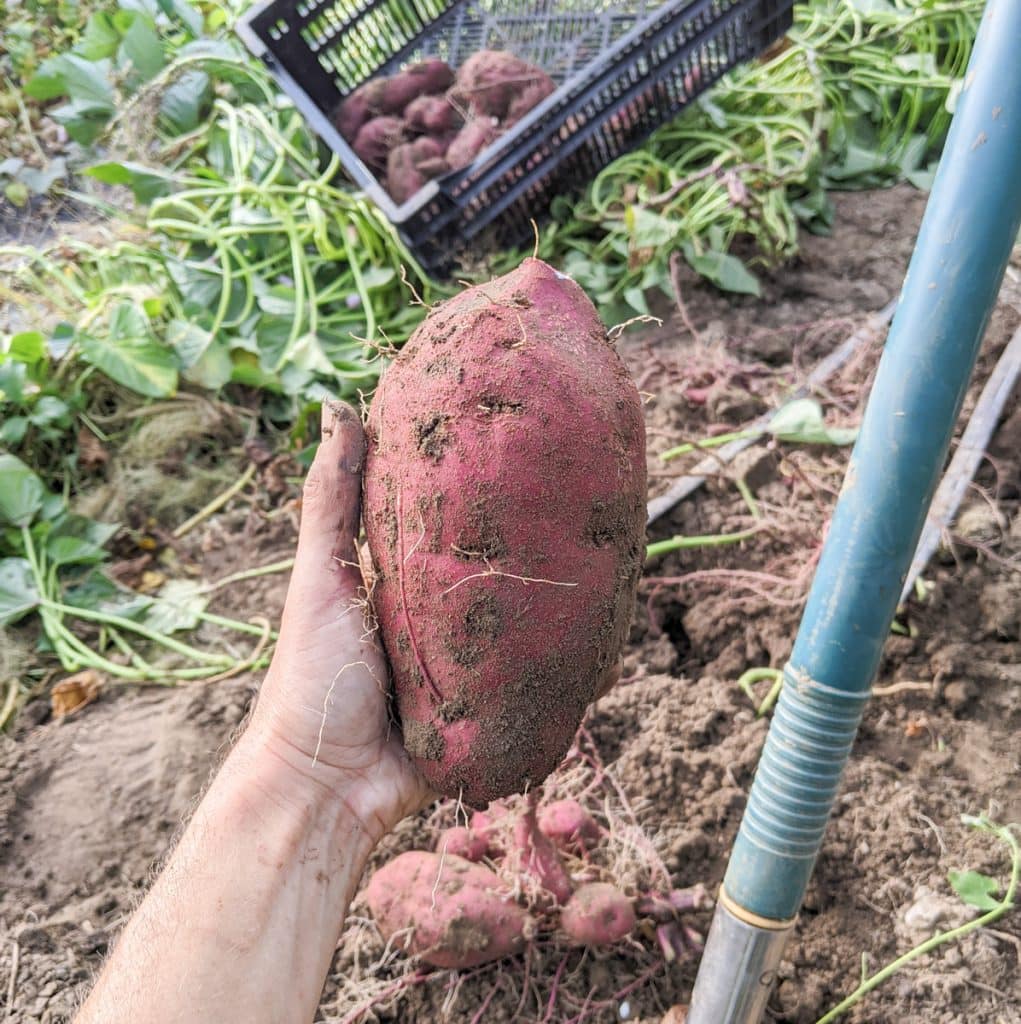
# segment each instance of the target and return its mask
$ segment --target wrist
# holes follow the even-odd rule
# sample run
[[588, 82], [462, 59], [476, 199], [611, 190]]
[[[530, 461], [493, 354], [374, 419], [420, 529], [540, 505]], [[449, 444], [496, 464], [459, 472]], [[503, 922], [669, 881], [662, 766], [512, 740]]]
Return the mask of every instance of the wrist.
[[270, 804], [306, 823], [312, 829], [343, 834], [347, 843], [356, 837], [365, 857], [398, 820], [364, 777], [318, 760], [292, 744], [256, 716], [238, 741], [224, 768], [233, 785], [243, 790], [247, 798], [258, 803]]

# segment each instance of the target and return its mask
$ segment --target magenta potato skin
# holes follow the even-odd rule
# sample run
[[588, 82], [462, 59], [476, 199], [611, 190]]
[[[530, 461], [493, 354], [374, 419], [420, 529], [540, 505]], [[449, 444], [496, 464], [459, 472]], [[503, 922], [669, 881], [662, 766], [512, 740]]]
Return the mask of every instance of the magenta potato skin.
[[600, 830], [598, 825], [578, 801], [571, 799], [564, 799], [547, 805], [538, 814], [538, 829], [559, 848], [581, 851], [595, 844], [600, 839]]
[[482, 150], [497, 138], [498, 131], [489, 118], [473, 118], [466, 122], [447, 147], [445, 157], [449, 166], [455, 168], [468, 166]]
[[481, 861], [489, 852], [489, 845], [485, 836], [462, 826], [457, 826], [446, 829], [440, 834], [436, 843], [436, 851], [441, 854], [449, 854], [461, 857], [468, 861], [475, 862]]
[[512, 102], [531, 86], [549, 77], [542, 70], [506, 51], [492, 50], [482, 50], [473, 54], [459, 67], [451, 94], [456, 101], [468, 104], [475, 114], [501, 118], [505, 117]]
[[366, 898], [371, 912], [385, 940], [397, 935], [397, 946], [439, 968], [469, 968], [520, 952], [534, 931], [534, 923], [526, 911], [514, 903], [506, 885], [489, 869], [456, 856], [420, 851], [405, 852], [375, 871], [366, 889]]
[[614, 665], [626, 639], [644, 552], [645, 444], [640, 398], [590, 301], [579, 286], [539, 260], [527, 259], [516, 270], [434, 308], [384, 375], [370, 407], [363, 515], [375, 576], [371, 596], [390, 663], [405, 745], [433, 789], [476, 806], [540, 783], [565, 755], [582, 717]]
[[431, 135], [435, 137], [442, 137], [456, 130], [460, 125], [461, 119], [454, 107], [444, 96], [421, 96], [411, 101], [404, 112], [405, 121], [411, 130]]
[[561, 911], [560, 924], [564, 932], [578, 944], [588, 946], [598, 946], [609, 945], [622, 939], [633, 931], [637, 922], [631, 902], [612, 884], [595, 882], [580, 886]]
[[352, 147], [366, 165], [377, 171], [384, 169], [387, 165], [388, 158], [393, 149], [401, 144], [405, 137], [405, 127], [400, 119], [390, 116], [380, 116], [367, 121], [359, 130]]
[[401, 114], [414, 99], [424, 95], [432, 95], [444, 92], [454, 82], [454, 73], [444, 61], [433, 58], [412, 65], [396, 75], [386, 80], [379, 102], [380, 108], [385, 114]]

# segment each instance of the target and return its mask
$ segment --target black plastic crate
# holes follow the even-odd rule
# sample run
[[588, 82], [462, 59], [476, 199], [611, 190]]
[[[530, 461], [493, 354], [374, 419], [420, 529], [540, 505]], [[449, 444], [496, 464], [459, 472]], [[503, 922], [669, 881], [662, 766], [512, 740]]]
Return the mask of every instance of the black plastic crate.
[[[582, 0], [269, 0], [248, 10], [237, 31], [252, 52], [263, 59], [278, 82], [329, 147], [339, 155], [348, 174], [377, 203], [427, 270], [440, 275], [483, 231], [489, 244], [517, 245], [532, 237], [531, 218], [542, 218], [554, 196], [577, 191], [611, 161], [630, 150], [734, 66], [759, 54], [790, 28], [794, 0], [675, 0], [665, 3]], [[428, 57], [440, 57], [455, 68], [480, 49], [505, 49], [546, 70], [559, 88], [468, 165], [429, 183], [403, 205], [397, 205], [332, 125], [330, 118], [343, 98], [369, 78], [396, 73], [404, 65]]]

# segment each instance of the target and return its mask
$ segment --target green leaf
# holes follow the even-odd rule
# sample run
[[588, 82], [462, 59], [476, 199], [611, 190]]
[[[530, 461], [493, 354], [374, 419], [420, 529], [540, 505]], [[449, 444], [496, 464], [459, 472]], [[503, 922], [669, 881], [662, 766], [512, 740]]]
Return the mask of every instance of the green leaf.
[[625, 221], [630, 233], [635, 248], [656, 248], [675, 240], [680, 224], [641, 207], [630, 206], [625, 213]]
[[961, 872], [950, 870], [948, 874], [948, 879], [953, 889], [962, 900], [969, 905], [984, 911], [994, 910], [1002, 906], [1002, 901], [995, 899], [993, 894], [998, 892], [1000, 888], [999, 883], [993, 878], [972, 870]]
[[168, 397], [176, 392], [178, 380], [178, 365], [173, 352], [155, 341], [113, 337], [103, 340], [81, 333], [79, 340], [83, 359], [103, 372], [114, 381], [148, 397]]
[[68, 588], [64, 595], [64, 602], [70, 605], [135, 618], [152, 604], [152, 598], [121, 587], [97, 570], [90, 571], [83, 582]]
[[190, 580], [170, 580], [162, 588], [146, 614], [144, 622], [150, 628], [165, 635], [180, 630], [188, 630], [196, 628], [201, 620], [200, 617], [207, 604], [207, 599], [201, 592], [201, 584]]
[[0, 442], [12, 447], [20, 444], [26, 434], [29, 424], [29, 419], [25, 416], [5, 416], [0, 424]]
[[77, 53], [91, 61], [112, 57], [120, 44], [121, 35], [115, 26], [110, 13], [100, 11], [92, 14], [79, 41], [74, 48]]
[[58, 565], [81, 564], [95, 564], [107, 558], [105, 545], [119, 528], [118, 524], [99, 523], [89, 518], [71, 513], [65, 513], [56, 519], [46, 538], [46, 551], [51, 561]]
[[845, 445], [852, 444], [857, 436], [857, 430], [853, 428], [843, 428], [827, 427], [820, 404], [811, 398], [793, 400], [780, 408], [771, 419], [767, 427], [768, 432], [781, 441], [811, 444]]
[[34, 609], [38, 604], [40, 598], [29, 561], [22, 558], [0, 558], [0, 627], [12, 624]]
[[685, 243], [683, 247], [686, 260], [695, 271], [722, 289], [730, 292], [760, 296], [761, 292], [759, 281], [745, 266], [739, 259], [725, 252], [713, 251], [698, 254], [690, 243]]
[[24, 396], [26, 380], [26, 365], [12, 360], [0, 362], [0, 399], [20, 404], [24, 403]]
[[124, 185], [131, 189], [137, 201], [147, 204], [154, 199], [167, 194], [173, 189], [173, 177], [158, 169], [149, 168], [137, 163], [126, 161], [112, 161], [94, 165], [86, 169], [84, 173], [107, 184]]
[[165, 56], [162, 44], [151, 22], [144, 17], [138, 16], [124, 34], [119, 53], [120, 62], [128, 62], [138, 73], [137, 78], [144, 82], [154, 77], [165, 64]]
[[221, 341], [217, 340], [207, 347], [199, 359], [183, 373], [188, 381], [206, 389], [215, 391], [220, 389], [231, 380], [233, 372], [233, 362], [227, 346]]
[[648, 315], [649, 311], [644, 292], [640, 287], [625, 288], [622, 294], [625, 301], [631, 309], [640, 315]]
[[212, 99], [212, 93], [209, 76], [204, 72], [197, 70], [189, 70], [182, 75], [165, 90], [160, 106], [160, 115], [166, 126], [172, 133], [181, 134], [194, 130], [201, 122], [202, 116]]
[[67, 87], [64, 75], [64, 68], [61, 55], [46, 59], [40, 66], [38, 70], [26, 83], [23, 90], [26, 96], [41, 102], [45, 102], [67, 94]]
[[212, 336], [209, 331], [205, 330], [193, 323], [175, 318], [168, 324], [166, 338], [176, 353], [181, 366], [186, 369], [192, 367], [202, 356], [212, 341]]
[[169, 17], [176, 17], [193, 37], [197, 37], [201, 35], [203, 27], [202, 16], [200, 12], [196, 10], [185, 0], [157, 0], [159, 8]]
[[46, 489], [39, 477], [26, 465], [14, 455], [3, 453], [0, 457], [0, 523], [21, 527], [30, 525], [41, 509], [46, 495]]
[[[64, 401], [52, 395], [43, 395], [36, 401], [29, 418], [35, 426], [43, 427], [67, 418], [69, 413], [69, 408]], [[66, 425], [70, 426], [69, 419]]]
[[39, 331], [28, 331], [15, 334], [11, 339], [8, 353], [11, 358], [27, 364], [32, 364], [44, 358], [46, 354], [46, 345], [45, 336]]
[[105, 111], [108, 115], [114, 111], [114, 95], [107, 77], [110, 62], [104, 61], [94, 62], [69, 52], [58, 58], [60, 68], [67, 94], [80, 111]]

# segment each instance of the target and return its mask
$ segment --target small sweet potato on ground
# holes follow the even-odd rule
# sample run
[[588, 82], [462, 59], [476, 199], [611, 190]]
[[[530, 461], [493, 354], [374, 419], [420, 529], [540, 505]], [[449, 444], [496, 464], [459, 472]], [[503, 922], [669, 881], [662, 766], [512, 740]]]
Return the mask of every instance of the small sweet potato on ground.
[[440, 968], [468, 968], [520, 952], [534, 931], [534, 921], [512, 899], [505, 885], [493, 871], [459, 857], [413, 850], [397, 857], [375, 872], [366, 889], [367, 903], [385, 940], [393, 937], [400, 948]]
[[451, 96], [454, 101], [465, 105], [478, 115], [505, 118], [513, 101], [527, 90], [548, 77], [542, 70], [506, 51], [484, 50], [475, 53], [464, 62], [458, 70], [455, 84], [451, 91]]
[[625, 937], [633, 931], [637, 922], [633, 907], [627, 897], [611, 884], [597, 882], [581, 886], [562, 909], [560, 919], [561, 927], [568, 936], [581, 945], [592, 946], [610, 945]]
[[483, 149], [496, 139], [498, 132], [491, 119], [485, 116], [468, 120], [447, 148], [445, 156], [451, 169], [469, 165]]
[[489, 851], [489, 845], [485, 836], [461, 825], [444, 830], [439, 836], [436, 845], [436, 851], [441, 854], [447, 854], [461, 857], [472, 862], [477, 862], [483, 859]]
[[514, 848], [509, 858], [519, 874], [531, 879], [552, 896], [557, 904], [564, 904], [571, 898], [573, 887], [570, 876], [555, 846], [538, 828], [534, 806], [529, 806], [525, 813], [515, 823]]
[[539, 830], [559, 848], [579, 852], [595, 844], [600, 836], [600, 828], [586, 810], [577, 800], [565, 799], [548, 804], [539, 812], [538, 821]]
[[378, 172], [386, 168], [389, 154], [405, 140], [404, 122], [397, 118], [389, 116], [375, 117], [363, 125], [357, 134], [353, 147], [356, 153], [368, 167]]
[[418, 97], [443, 93], [454, 81], [453, 71], [444, 61], [437, 59], [429, 59], [410, 66], [405, 70], [387, 80], [379, 103], [382, 111], [388, 114], [401, 114], [409, 104]]

